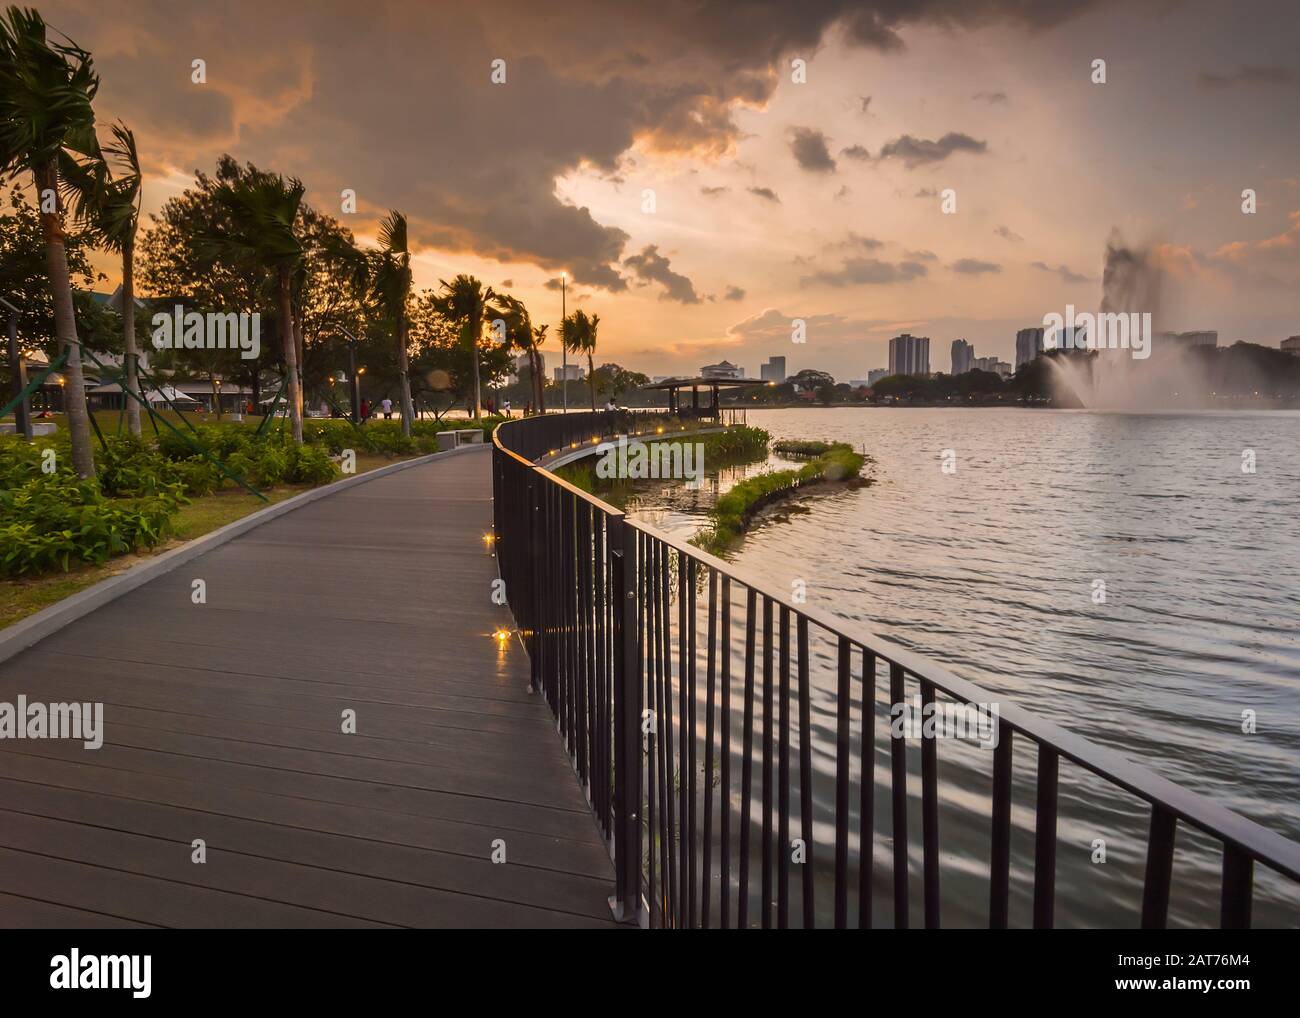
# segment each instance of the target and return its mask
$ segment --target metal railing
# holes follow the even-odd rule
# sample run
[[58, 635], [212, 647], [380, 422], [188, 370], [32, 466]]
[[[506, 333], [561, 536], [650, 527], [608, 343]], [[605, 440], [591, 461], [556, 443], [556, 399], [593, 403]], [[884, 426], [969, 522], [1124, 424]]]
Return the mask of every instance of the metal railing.
[[[1011, 897], [1013, 749], [1022, 740], [1035, 748], [1032, 926], [1054, 926], [1059, 775], [1062, 760], [1137, 798], [1150, 812], [1140, 917], [1143, 928], [1164, 928], [1168, 916], [1176, 832], [1182, 823], [1223, 846], [1219, 920], [1225, 929], [1250, 926], [1256, 862], [1300, 882], [1300, 846], [1184, 787], [1009, 703], [902, 647], [773, 589], [771, 585], [669, 534], [637, 521], [532, 462], [562, 448], [576, 449], [639, 427], [639, 415], [597, 412], [502, 423], [493, 435], [496, 548], [509, 604], [529, 652], [533, 688], [545, 695], [615, 858], [615, 914], [656, 927], [787, 927], [795, 906], [799, 925], [870, 926], [875, 860], [875, 766], [882, 715], [917, 689], [923, 705], [999, 703], [991, 781], [988, 926], [1006, 928]], [[920, 913], [927, 928], [941, 925], [938, 740], [889, 738], [887, 730], [892, 925], [904, 929], [912, 918], [908, 783], [920, 772]], [[833, 661], [834, 689], [813, 691], [809, 673], [812, 662]], [[827, 736], [815, 738], [814, 714]]]

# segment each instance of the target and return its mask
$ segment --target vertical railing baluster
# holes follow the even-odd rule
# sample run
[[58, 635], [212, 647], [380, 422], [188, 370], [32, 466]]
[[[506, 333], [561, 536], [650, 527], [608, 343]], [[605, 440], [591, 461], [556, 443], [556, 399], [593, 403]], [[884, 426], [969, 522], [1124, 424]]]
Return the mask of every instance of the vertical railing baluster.
[[1251, 925], [1254, 859], [1235, 845], [1224, 843], [1221, 901], [1221, 927], [1225, 929], [1248, 929]]
[[780, 930], [789, 927], [789, 872], [791, 857], [790, 818], [790, 610], [782, 605], [779, 618], [779, 669], [780, 683], [779, 694], [778, 790], [778, 885], [777, 892], [778, 914], [777, 925]]
[[862, 698], [861, 702], [862, 730], [860, 744], [859, 837], [858, 894], [858, 926], [863, 929], [872, 928], [872, 877], [874, 846], [874, 776], [875, 694], [876, 658], [873, 652], [862, 649]]
[[[678, 866], [679, 836], [678, 818], [681, 805], [681, 797], [677, 789], [679, 782], [675, 756], [673, 704], [673, 659], [671, 649], [671, 558], [668, 547], [663, 545], [661, 560], [661, 597], [663, 601], [663, 695], [664, 747], [667, 785], [663, 805], [668, 830], [667, 849], [667, 880], [665, 885], [669, 900], [669, 911], [674, 927], [681, 927], [680, 871]], [[679, 655], [678, 668], [680, 672], [681, 664]]]
[[799, 750], [800, 793], [800, 834], [804, 844], [804, 857], [802, 865], [802, 925], [806, 930], [815, 927], [815, 881], [812, 773], [812, 736], [809, 668], [808, 619], [798, 613], [796, 627], [797, 671], [800, 743]]
[[851, 646], [847, 638], [840, 637], [837, 642], [836, 735], [835, 824], [835, 877], [834, 924], [836, 929], [847, 929], [848, 897], [848, 873], [850, 774]]
[[762, 834], [761, 923], [763, 929], [771, 929], [773, 828], [772, 823], [773, 799], [774, 695], [773, 666], [773, 601], [764, 595], [763, 602], [763, 741], [762, 774]]
[[1010, 875], [1011, 804], [1013, 764], [1014, 730], [999, 719], [996, 723], [998, 740], [994, 757], [992, 804], [992, 828], [990, 878], [990, 929], [1006, 929], [1008, 925]]
[[650, 927], [655, 928], [655, 915], [659, 914], [659, 926], [663, 926], [663, 911], [659, 904], [659, 884], [663, 884], [663, 872], [655, 866], [655, 856], [664, 840], [659, 835], [659, 811], [658, 800], [659, 778], [659, 643], [658, 612], [654, 611], [658, 601], [655, 592], [656, 577], [660, 574], [655, 567], [654, 539], [642, 533], [641, 561], [643, 565], [642, 576], [646, 578], [641, 592], [646, 622], [645, 643], [646, 665], [646, 710], [650, 711], [649, 735], [646, 735], [646, 756], [647, 814], [646, 875], [647, 891], [650, 895]]
[[1038, 756], [1033, 923], [1035, 929], [1051, 929], [1054, 922], [1054, 902], [1059, 753], [1054, 749], [1039, 743]]
[[731, 578], [724, 575], [721, 582], [721, 606], [722, 614], [720, 632], [721, 672], [720, 678], [721, 692], [720, 726], [721, 730], [721, 783], [719, 795], [720, 830], [720, 928], [727, 929], [730, 923], [731, 871], [731, 783], [731, 676], [730, 672], [731, 652]]
[[755, 631], [756, 593], [754, 588], [747, 588], [747, 602], [745, 648], [743, 742], [742, 759], [742, 793], [740, 825], [738, 911], [737, 929], [748, 928], [750, 852], [751, 829], [754, 704]]
[[682, 762], [687, 774], [687, 825], [684, 838], [687, 852], [688, 870], [688, 884], [687, 905], [688, 925], [693, 928], [699, 925], [697, 831], [697, 615], [696, 592], [697, 565], [695, 559], [688, 559], [686, 598], [689, 629], [688, 639], [687, 696], [688, 715], [684, 726], [689, 729], [687, 741], [688, 757]]
[[1144, 882], [1141, 925], [1143, 929], [1165, 929], [1167, 920], [1177, 820], [1176, 816], [1158, 806], [1153, 806], [1150, 821], [1147, 861]]
[[[938, 738], [925, 736], [923, 727], [921, 752], [922, 756], [922, 822], [924, 913], [925, 928], [936, 929], [940, 927], [940, 881], [938, 835], [937, 756]], [[920, 682], [924, 718], [935, 710], [935, 687], [923, 678]]]
[[709, 929], [710, 922], [712, 883], [711, 879], [713, 818], [714, 724], [715, 699], [718, 575], [715, 569], [709, 568], [706, 684], [705, 757], [703, 781], [704, 798], [702, 879], [703, 883], [701, 899], [702, 910], [700, 926]]
[[[894, 923], [896, 929], [906, 929], [909, 925], [909, 860], [907, 830], [907, 780], [906, 735], [891, 732], [891, 783], [894, 899]], [[890, 662], [890, 690], [891, 712], [905, 708], [905, 672], [903, 666]]]

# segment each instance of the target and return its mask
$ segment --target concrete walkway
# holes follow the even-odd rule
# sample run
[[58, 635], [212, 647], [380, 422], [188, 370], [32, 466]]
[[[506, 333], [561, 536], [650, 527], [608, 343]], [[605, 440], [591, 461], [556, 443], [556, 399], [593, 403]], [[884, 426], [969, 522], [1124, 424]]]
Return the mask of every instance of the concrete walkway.
[[[491, 520], [490, 450], [486, 446], [377, 479], [290, 512], [140, 587], [0, 665], [0, 703], [102, 702], [104, 746], [90, 750], [71, 740], [0, 739], [0, 925], [8, 927], [427, 926], [543, 927], [611, 925], [612, 866], [543, 700], [527, 692], [528, 660], [515, 638], [499, 645], [491, 633], [511, 617], [489, 599], [496, 566], [482, 538]], [[193, 580], [206, 583], [206, 605], [191, 602]], [[356, 734], [343, 733], [345, 711], [355, 711]], [[201, 838], [207, 861], [193, 861]]]

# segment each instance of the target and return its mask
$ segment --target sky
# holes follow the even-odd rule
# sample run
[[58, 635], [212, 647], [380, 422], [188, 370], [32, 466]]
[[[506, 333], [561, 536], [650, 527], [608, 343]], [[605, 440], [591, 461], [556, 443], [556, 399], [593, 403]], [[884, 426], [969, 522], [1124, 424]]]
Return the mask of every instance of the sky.
[[[568, 305], [601, 315], [599, 357], [651, 375], [689, 373], [725, 357], [755, 377], [767, 356], [785, 355], [789, 372], [815, 367], [848, 381], [887, 364], [887, 340], [902, 331], [931, 337], [931, 369], [948, 371], [950, 342], [965, 337], [980, 355], [1014, 361], [1014, 333], [1053, 312], [1099, 309], [1107, 247], [1132, 249], [1158, 279], [1155, 313], [1157, 329], [1218, 329], [1221, 346], [1241, 339], [1273, 345], [1300, 332], [1300, 9], [1294, 1], [1229, 3], [1168, 0], [905, 0], [718, 3], [707, 0], [396, 2], [267, 3], [263, 0], [62, 0], [37, 5], [49, 24], [92, 51], [103, 80], [96, 110], [104, 124], [121, 117], [136, 132], [145, 168], [145, 212], [155, 211], [224, 153], [304, 180], [308, 202], [349, 225], [363, 245], [374, 245], [378, 219], [393, 208], [409, 216], [417, 288], [466, 271], [524, 299], [536, 322], [559, 323], [563, 271]], [[357, 212], [341, 213], [343, 188], [356, 190]], [[206, 81], [193, 82], [193, 61], [204, 60]], [[1255, 212], [1243, 212], [1244, 190], [1252, 190]], [[794, 342], [793, 320], [804, 322], [804, 342]], [[111, 257], [98, 264], [116, 282]]]

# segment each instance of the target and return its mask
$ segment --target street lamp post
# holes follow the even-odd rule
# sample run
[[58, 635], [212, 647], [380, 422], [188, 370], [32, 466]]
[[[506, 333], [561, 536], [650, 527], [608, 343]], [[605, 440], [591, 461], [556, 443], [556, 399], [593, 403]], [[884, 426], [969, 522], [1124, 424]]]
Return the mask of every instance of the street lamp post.
[[563, 336], [564, 319], [567, 315], [566, 300], [567, 272], [562, 272], [562, 319], [560, 327], [560, 337], [562, 349], [562, 373], [561, 378], [563, 402], [563, 410], [567, 415], [567, 383], [568, 379], [567, 370], [567, 346], [564, 341]]
[[351, 387], [351, 419], [353, 424], [360, 423], [359, 379], [356, 361], [357, 339], [345, 329], [340, 329], [348, 342], [349, 362], [349, 376]]
[[567, 295], [564, 290], [568, 288], [568, 273], [563, 271], [560, 275], [560, 359], [560, 390], [564, 395], [564, 412], [568, 414], [568, 347], [564, 345], [564, 320], [568, 315], [568, 308], [564, 306]]
[[[27, 387], [26, 366], [18, 344], [17, 331], [19, 312], [17, 308], [4, 298], [0, 298], [0, 304], [8, 313], [8, 353], [13, 398], [17, 396]], [[28, 399], [24, 397], [14, 405], [15, 425], [15, 433], [24, 437], [29, 441], [33, 438]]]

